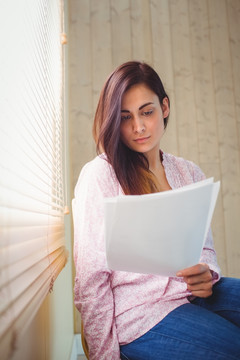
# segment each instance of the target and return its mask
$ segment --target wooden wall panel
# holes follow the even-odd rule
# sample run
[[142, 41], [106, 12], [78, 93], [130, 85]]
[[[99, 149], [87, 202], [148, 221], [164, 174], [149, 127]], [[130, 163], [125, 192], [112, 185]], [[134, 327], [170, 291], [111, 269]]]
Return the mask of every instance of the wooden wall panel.
[[132, 56], [133, 60], [145, 61], [148, 63], [152, 64], [152, 36], [151, 27], [150, 6], [150, 2], [145, 0], [131, 0], [131, 20], [132, 52]]
[[240, 150], [240, 49], [240, 0], [228, 0], [227, 3], [228, 25], [229, 29], [229, 37], [230, 51], [232, 67], [232, 72], [234, 91], [234, 99], [236, 115], [238, 134], [239, 152]]
[[106, 79], [110, 72], [112, 68], [112, 39], [111, 32], [110, 9], [110, 0], [91, 0], [91, 35], [92, 57], [92, 64], [93, 94], [93, 108], [94, 112], [95, 112], [100, 92]]
[[112, 54], [113, 70], [119, 65], [123, 63], [132, 59], [132, 52], [131, 29], [131, 21], [130, 4], [130, 0], [111, 0], [111, 21], [112, 43]]
[[191, 42], [192, 58], [194, 82], [193, 87], [195, 101], [197, 125], [199, 160], [200, 163], [214, 163], [219, 162], [218, 140], [216, 135], [217, 133], [217, 125], [214, 92], [212, 64], [211, 46], [209, 36], [209, 31], [208, 12], [207, 1], [202, 1], [194, 0], [189, 2], [189, 14], [190, 22]]
[[198, 141], [197, 131], [196, 110], [194, 95], [193, 90], [194, 86], [193, 75], [193, 69], [191, 51], [189, 15], [188, 8], [188, 0], [170, 0], [170, 10], [171, 28], [173, 63], [173, 69], [175, 88], [175, 97], [178, 132], [178, 137], [179, 151], [180, 155], [197, 163], [199, 162]]
[[161, 142], [161, 146], [165, 151], [173, 153], [177, 155], [179, 154], [178, 137], [178, 132], [175, 99], [175, 85], [173, 73], [173, 59], [171, 43], [171, 29], [169, 9], [169, 1], [167, 0], [162, 1], [152, 0], [151, 3], [151, 12], [152, 34], [153, 62], [153, 66], [160, 76], [166, 90], [170, 99], [170, 105], [171, 111], [168, 126], [164, 137]]
[[71, 25], [69, 29], [69, 45], [70, 49], [69, 54], [69, 108], [70, 112], [69, 116], [71, 120], [70, 123], [71, 141], [72, 174], [73, 188], [76, 183], [81, 167], [95, 155], [95, 148], [93, 144], [92, 135], [93, 101], [92, 103], [92, 55], [91, 46], [90, 5], [88, 0], [71, 0], [69, 12], [70, 17], [69, 22]]

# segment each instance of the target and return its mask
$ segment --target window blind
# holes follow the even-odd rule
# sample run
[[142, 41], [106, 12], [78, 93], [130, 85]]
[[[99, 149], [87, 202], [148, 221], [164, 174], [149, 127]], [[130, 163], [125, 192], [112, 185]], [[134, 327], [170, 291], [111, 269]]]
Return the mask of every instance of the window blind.
[[48, 292], [52, 289], [54, 281], [66, 262], [67, 256], [64, 243], [64, 218], [63, 157], [63, 52], [61, 40], [63, 17], [63, 8], [61, 0], [23, 0], [21, 1], [1, 1], [0, 21], [3, 37], [1, 42], [0, 79], [0, 236], [0, 359], [7, 359], [17, 346], [25, 330], [35, 315]]

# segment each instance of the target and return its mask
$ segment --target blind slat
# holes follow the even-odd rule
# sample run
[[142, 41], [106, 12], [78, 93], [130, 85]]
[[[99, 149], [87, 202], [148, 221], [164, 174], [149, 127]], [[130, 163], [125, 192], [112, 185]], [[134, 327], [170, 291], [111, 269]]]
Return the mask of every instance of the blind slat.
[[63, 214], [59, 214], [59, 212], [58, 211], [49, 213], [50, 214], [36, 212], [31, 210], [27, 211], [23, 211], [19, 209], [11, 209], [4, 207], [0, 207], [0, 227], [5, 226], [15, 226], [13, 227], [22, 226], [36, 226], [41, 225], [45, 226], [47, 224], [52, 225], [50, 224], [54, 224], [59, 221], [59, 222], [63, 222]]
[[[63, 223], [57, 222], [49, 225], [49, 223], [39, 226], [13, 226], [15, 225], [1, 227], [1, 236], [0, 249], [2, 248], [19, 244], [18, 236], [20, 232], [23, 236], [21, 242], [21, 246], [30, 241], [36, 241], [34, 240], [39, 239], [47, 234], [53, 238], [54, 238], [56, 234], [62, 233], [64, 230]], [[0, 266], [1, 268], [1, 263]]]
[[[11, 278], [12, 268], [16, 268], [16, 273], [19, 274], [29, 268], [33, 262], [33, 258], [37, 261], [45, 254], [53, 251], [64, 244], [64, 232], [62, 228], [62, 231], [55, 232], [50, 234], [47, 232], [40, 237], [35, 238], [35, 237], [28, 241], [23, 241], [20, 245], [16, 244], [3, 247], [0, 250], [1, 257], [7, 259], [1, 263], [0, 268], [2, 272], [0, 276], [0, 288], [1, 286], [1, 278], [5, 279], [6, 282], [8, 278]], [[4, 274], [4, 268], [6, 268], [6, 274]], [[3, 276], [6, 275], [7, 277]]]
[[[0, 289], [0, 295], [1, 299], [0, 308], [0, 314], [4, 312], [11, 302], [15, 302], [19, 296], [27, 291], [28, 287], [30, 287], [41, 275], [45, 273], [46, 269], [51, 269], [51, 264], [60, 256], [64, 253], [64, 247], [59, 247], [50, 254], [44, 254], [45, 256], [39, 261], [34, 263], [30, 268], [25, 271], [21, 272], [17, 277], [12, 279], [9, 283]], [[11, 301], [9, 303], [9, 296], [11, 297]], [[1, 325], [0, 328], [1, 330]]]
[[8, 208], [19, 209], [27, 211], [34, 209], [40, 212], [46, 212], [51, 207], [57, 208], [61, 211], [63, 204], [63, 200], [61, 196], [57, 196], [54, 194], [54, 190], [58, 193], [57, 189], [51, 189], [51, 193], [47, 192], [45, 188], [41, 191], [37, 190], [36, 188], [28, 187], [28, 193], [26, 188], [22, 190], [27, 192], [21, 192], [14, 189], [4, 187], [0, 186], [0, 191], [2, 191], [1, 198], [1, 206]]
[[[17, 140], [5, 134], [6, 141], [8, 142], [4, 149], [4, 144], [1, 144], [2, 162], [2, 166], [6, 166], [5, 163], [8, 159], [16, 163], [18, 159], [18, 166], [15, 170], [15, 172], [20, 172], [20, 167], [31, 173], [33, 177], [37, 173], [42, 179], [43, 182], [46, 177], [48, 180], [49, 174], [54, 170], [57, 174], [59, 171], [59, 169], [55, 162], [53, 164], [53, 159], [56, 160], [59, 155], [59, 148], [60, 147], [56, 146], [56, 151], [47, 150], [46, 144], [45, 142], [45, 146], [39, 146], [34, 142], [31, 143], [31, 147], [27, 142], [30, 142], [26, 140], [25, 149], [21, 146], [17, 146], [17, 154], [16, 151], [15, 144]], [[51, 158], [49, 158], [49, 154], [52, 152]], [[34, 165], [35, 173], [32, 168]], [[35, 145], [35, 151], [33, 148]], [[25, 161], [23, 164], [23, 158]]]

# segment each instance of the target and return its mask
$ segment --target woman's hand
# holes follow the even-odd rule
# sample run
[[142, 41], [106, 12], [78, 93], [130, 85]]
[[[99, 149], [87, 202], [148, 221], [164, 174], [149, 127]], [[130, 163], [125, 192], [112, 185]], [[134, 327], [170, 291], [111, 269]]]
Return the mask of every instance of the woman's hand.
[[200, 263], [196, 265], [185, 269], [180, 271], [176, 274], [179, 277], [183, 277], [183, 280], [186, 282], [188, 291], [191, 291], [192, 295], [195, 296], [199, 297], [206, 298], [212, 295], [212, 275], [208, 265], [204, 263]]

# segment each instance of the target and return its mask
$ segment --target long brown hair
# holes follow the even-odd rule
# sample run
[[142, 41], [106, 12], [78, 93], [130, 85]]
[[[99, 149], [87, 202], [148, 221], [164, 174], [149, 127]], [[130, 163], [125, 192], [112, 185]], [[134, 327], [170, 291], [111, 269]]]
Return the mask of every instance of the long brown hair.
[[[108, 160], [115, 172], [118, 180], [125, 194], [143, 194], [157, 192], [158, 191], [157, 181], [154, 175], [149, 169], [149, 164], [147, 159], [142, 153], [136, 152], [127, 147], [122, 141], [120, 137], [121, 109], [122, 96], [131, 86], [142, 83], [147, 86], [158, 96], [161, 106], [165, 97], [169, 99], [164, 89], [161, 79], [152, 67], [145, 63], [134, 61], [130, 61], [119, 66], [109, 77], [105, 83], [101, 92], [95, 116], [93, 128], [93, 133], [97, 148], [97, 153], [105, 152]], [[164, 126], [167, 127], [168, 117], [164, 118]]]

